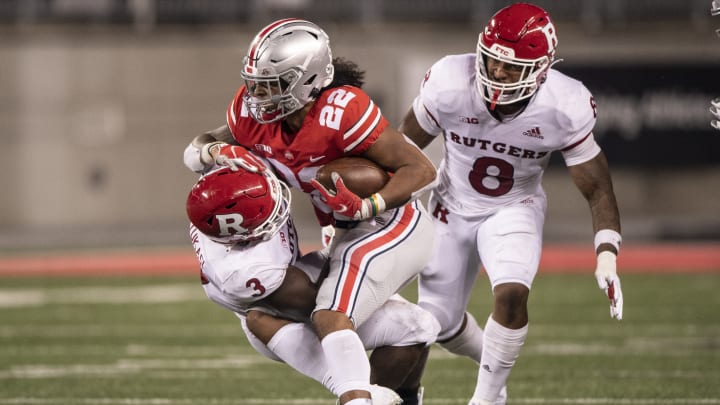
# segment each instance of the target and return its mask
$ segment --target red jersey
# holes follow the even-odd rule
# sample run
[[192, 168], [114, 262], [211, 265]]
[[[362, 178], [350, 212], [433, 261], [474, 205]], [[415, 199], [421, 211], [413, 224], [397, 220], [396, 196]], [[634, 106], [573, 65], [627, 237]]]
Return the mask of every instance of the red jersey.
[[265, 124], [259, 123], [252, 118], [243, 102], [243, 98], [247, 90], [245, 86], [241, 86], [227, 110], [227, 123], [236, 141], [257, 155], [267, 159], [274, 167], [278, 175], [290, 185], [312, 195], [313, 204], [319, 209], [318, 217], [322, 225], [330, 223], [329, 218], [324, 218], [321, 213], [330, 214], [330, 209], [318, 199], [319, 194], [310, 184], [310, 180], [314, 178], [318, 169], [329, 162], [343, 156], [361, 154], [373, 144], [388, 125], [380, 110], [362, 89], [351, 86], [342, 86], [324, 91], [316, 101], [304, 119], [302, 126], [297, 133], [291, 134], [284, 131], [282, 121]]

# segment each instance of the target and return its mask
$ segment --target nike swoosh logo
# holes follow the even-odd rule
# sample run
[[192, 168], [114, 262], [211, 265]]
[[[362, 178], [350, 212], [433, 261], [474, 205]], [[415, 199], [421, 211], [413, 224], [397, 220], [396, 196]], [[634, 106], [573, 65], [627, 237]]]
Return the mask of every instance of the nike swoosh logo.
[[309, 161], [312, 163], [318, 162], [320, 160], [326, 157], [323, 155], [315, 157], [311, 155], [309, 158]]

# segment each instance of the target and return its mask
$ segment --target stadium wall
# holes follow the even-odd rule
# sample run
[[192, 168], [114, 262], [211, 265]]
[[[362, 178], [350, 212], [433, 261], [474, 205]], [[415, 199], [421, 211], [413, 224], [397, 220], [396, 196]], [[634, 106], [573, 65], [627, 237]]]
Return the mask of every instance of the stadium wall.
[[[225, 107], [241, 83], [238, 71], [245, 48], [257, 27], [237, 29], [165, 30], [146, 35], [121, 30], [84, 28], [13, 31], [0, 35], [0, 134], [3, 144], [0, 155], [2, 198], [0, 202], [0, 251], [44, 247], [170, 244], [186, 244], [185, 195], [196, 177], [182, 166], [182, 151], [193, 135], [223, 124]], [[561, 26], [559, 56], [566, 60], [556, 67], [582, 79], [598, 97], [599, 110], [598, 139], [607, 149], [622, 213], [625, 237], [637, 241], [720, 239], [720, 218], [717, 214], [720, 187], [719, 133], [710, 129], [709, 101], [720, 94], [720, 82], [708, 72], [720, 70], [719, 41], [714, 35], [665, 27], [637, 30], [634, 34], [593, 36], [569, 26]], [[397, 124], [413, 97], [428, 65], [445, 54], [474, 51], [477, 32], [437, 25], [369, 26], [327, 25], [336, 55], [357, 61], [367, 72], [367, 89], [393, 124]], [[591, 241], [588, 207], [572, 184], [560, 160], [554, 160], [544, 181], [550, 199], [545, 239], [552, 242]], [[314, 240], [319, 234], [305, 197], [297, 196], [294, 212], [303, 238]], [[438, 143], [427, 151], [437, 163], [442, 153]]]

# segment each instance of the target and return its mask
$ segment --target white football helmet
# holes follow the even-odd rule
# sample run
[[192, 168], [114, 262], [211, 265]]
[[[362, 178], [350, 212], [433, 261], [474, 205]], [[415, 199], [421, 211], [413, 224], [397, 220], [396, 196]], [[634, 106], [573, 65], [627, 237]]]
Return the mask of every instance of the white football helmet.
[[262, 123], [274, 122], [300, 109], [318, 96], [321, 89], [333, 82], [334, 70], [328, 35], [318, 26], [311, 22], [299, 19], [283, 19], [275, 22], [262, 29], [256, 36], [249, 47], [241, 75], [245, 82], [247, 90], [244, 98], [244, 102], [253, 118]]
[[[477, 48], [476, 77], [477, 87], [483, 97], [493, 106], [511, 104], [531, 97], [546, 78], [548, 70], [553, 63], [557, 42], [556, 29], [547, 12], [541, 8], [527, 3], [517, 3], [502, 9], [495, 14], [479, 37]], [[521, 72], [520, 79], [513, 83], [505, 83], [491, 79], [487, 71], [487, 58], [492, 58], [516, 66]]]

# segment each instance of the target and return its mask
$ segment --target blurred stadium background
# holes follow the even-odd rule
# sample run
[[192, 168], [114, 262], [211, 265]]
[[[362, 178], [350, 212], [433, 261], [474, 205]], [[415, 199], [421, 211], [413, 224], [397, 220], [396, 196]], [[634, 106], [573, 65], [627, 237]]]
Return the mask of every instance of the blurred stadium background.
[[[222, 125], [226, 106], [241, 83], [239, 72], [243, 55], [255, 31], [279, 17], [296, 16], [316, 21], [330, 34], [335, 54], [355, 61], [366, 70], [366, 88], [395, 126], [400, 121], [429, 65], [444, 54], [474, 52], [478, 33], [492, 13], [510, 1], [477, 0], [0, 0], [0, 405], [172, 405], [215, 404], [292, 405], [334, 403], [330, 394], [290, 369], [259, 356], [247, 344], [233, 315], [207, 300], [197, 281], [197, 264], [186, 235], [185, 198], [196, 177], [182, 165], [182, 151], [194, 134]], [[532, 329], [511, 379], [511, 404], [697, 405], [720, 404], [720, 324], [716, 309], [720, 307], [720, 132], [711, 128], [710, 100], [720, 96], [720, 17], [710, 17], [711, 0], [536, 0], [555, 18], [559, 33], [559, 69], [584, 81], [600, 105], [596, 135], [609, 157], [623, 219], [624, 251], [619, 258], [626, 304], [623, 322], [611, 320], [603, 297], [592, 276], [592, 235], [587, 207], [557, 155], [544, 179], [550, 204], [545, 231], [549, 247], [531, 297]], [[465, 405], [474, 385], [476, 365], [434, 347], [424, 379], [427, 405]], [[294, 211], [304, 244], [319, 244], [319, 230], [304, 196], [295, 194]], [[488, 280], [480, 276], [469, 307], [479, 321], [486, 318], [491, 308]], [[428, 152], [437, 163], [441, 152], [439, 142]], [[67, 277], [9, 277], [51, 274]], [[402, 293], [414, 301], [413, 286]]]
[[[306, 17], [322, 25], [331, 36], [334, 53], [356, 61], [367, 73], [367, 89], [396, 126], [415, 95], [421, 77], [432, 62], [446, 54], [474, 51], [478, 32], [493, 12], [509, 1], [437, 0], [0, 0], [0, 189], [0, 252], [16, 252], [41, 248], [187, 246], [184, 200], [196, 177], [182, 165], [182, 151], [193, 135], [223, 124], [225, 109], [241, 82], [239, 73], [242, 57], [254, 33], [271, 20], [288, 16]], [[559, 33], [559, 57], [565, 60], [556, 67], [584, 81], [596, 97], [600, 112], [596, 135], [609, 156], [622, 215], [625, 242], [690, 241], [716, 241], [720, 239], [720, 157], [720, 134], [710, 127], [709, 101], [720, 94], [720, 40], [713, 31], [720, 25], [720, 17], [710, 17], [711, 0], [537, 0], [555, 18]], [[557, 158], [544, 179], [549, 198], [546, 241], [592, 243], [588, 208]], [[316, 244], [319, 234], [304, 196], [295, 197], [295, 214], [305, 240]], [[428, 152], [437, 162], [440, 143]]]

